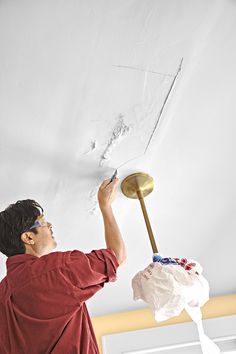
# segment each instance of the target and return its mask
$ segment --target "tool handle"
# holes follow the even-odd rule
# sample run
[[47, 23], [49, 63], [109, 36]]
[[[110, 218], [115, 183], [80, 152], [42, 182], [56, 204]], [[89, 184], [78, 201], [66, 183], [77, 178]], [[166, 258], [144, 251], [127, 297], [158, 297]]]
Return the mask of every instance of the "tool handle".
[[116, 169], [114, 174], [113, 174], [109, 183], [110, 183], [116, 178], [117, 174], [117, 170]]

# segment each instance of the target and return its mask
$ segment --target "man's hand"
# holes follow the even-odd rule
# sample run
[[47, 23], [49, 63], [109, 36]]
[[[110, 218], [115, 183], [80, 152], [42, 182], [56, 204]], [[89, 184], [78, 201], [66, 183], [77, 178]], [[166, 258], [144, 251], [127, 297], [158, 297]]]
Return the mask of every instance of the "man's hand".
[[115, 200], [116, 196], [119, 179], [117, 178], [115, 178], [111, 183], [109, 179], [104, 180], [100, 187], [98, 191], [98, 200], [101, 211], [102, 209], [110, 207], [113, 201]]

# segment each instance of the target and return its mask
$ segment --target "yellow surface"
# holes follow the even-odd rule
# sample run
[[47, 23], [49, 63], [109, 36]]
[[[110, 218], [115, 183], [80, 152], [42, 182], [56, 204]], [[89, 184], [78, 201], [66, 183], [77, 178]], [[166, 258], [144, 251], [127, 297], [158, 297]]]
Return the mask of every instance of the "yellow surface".
[[[191, 320], [184, 310], [180, 316], [171, 319], [163, 322], [157, 323], [154, 319], [153, 315], [149, 309], [142, 309], [133, 311], [117, 313], [105, 316], [101, 316], [92, 318], [92, 321], [94, 328], [99, 347], [100, 353], [102, 353], [102, 348], [101, 339], [104, 335], [116, 333], [121, 332], [132, 331], [142, 329], [167, 325], [190, 321]], [[203, 317], [204, 319], [224, 316], [236, 314], [236, 294], [233, 294], [224, 296], [211, 298], [202, 308]]]

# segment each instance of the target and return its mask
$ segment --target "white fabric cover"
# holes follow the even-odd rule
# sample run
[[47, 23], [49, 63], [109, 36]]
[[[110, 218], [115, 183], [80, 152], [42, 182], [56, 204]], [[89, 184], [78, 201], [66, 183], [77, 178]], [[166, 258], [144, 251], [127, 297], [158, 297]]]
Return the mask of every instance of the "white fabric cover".
[[156, 321], [163, 321], [175, 316], [178, 316], [185, 308], [197, 326], [203, 354], [211, 354], [220, 353], [219, 349], [204, 333], [202, 325], [200, 307], [204, 305], [209, 299], [209, 286], [207, 280], [201, 275], [202, 269], [197, 261], [189, 260], [189, 262], [194, 262], [195, 266], [191, 270], [187, 270], [178, 264], [162, 264], [159, 262], [153, 262], [146, 268], [144, 270], [137, 273], [132, 280], [132, 284], [134, 295], [134, 300], [138, 300], [141, 299], [147, 303], [153, 312]]
[[[201, 275], [202, 269], [198, 263], [194, 261], [197, 266], [193, 269], [187, 272], [184, 268], [177, 264], [162, 265], [161, 263], [157, 262], [152, 263], [142, 271], [138, 272], [132, 281], [132, 283], [134, 294], [134, 300], [142, 299], [144, 301], [149, 305], [155, 315], [155, 319], [159, 322], [180, 314], [186, 305], [193, 306], [202, 306], [209, 300], [209, 285], [205, 278]], [[196, 271], [200, 274], [198, 275], [194, 272]]]

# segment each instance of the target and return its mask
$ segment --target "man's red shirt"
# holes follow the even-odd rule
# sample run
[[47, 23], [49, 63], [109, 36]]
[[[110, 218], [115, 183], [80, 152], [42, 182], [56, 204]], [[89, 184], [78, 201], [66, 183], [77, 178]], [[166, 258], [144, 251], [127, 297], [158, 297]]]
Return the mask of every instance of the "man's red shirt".
[[77, 250], [65, 252], [56, 252], [40, 257], [24, 254], [12, 256], [7, 259], [7, 276], [1, 281], [0, 288], [0, 354], [46, 354], [50, 353], [57, 354], [98, 354], [99, 352], [91, 322], [85, 302], [104, 286], [104, 282], [115, 281], [118, 262], [112, 250], [106, 249], [93, 251], [87, 255]]

